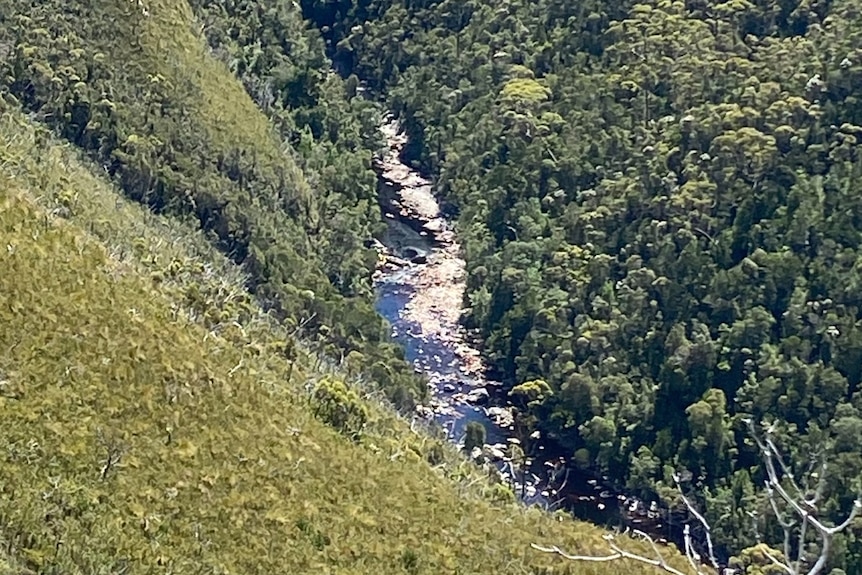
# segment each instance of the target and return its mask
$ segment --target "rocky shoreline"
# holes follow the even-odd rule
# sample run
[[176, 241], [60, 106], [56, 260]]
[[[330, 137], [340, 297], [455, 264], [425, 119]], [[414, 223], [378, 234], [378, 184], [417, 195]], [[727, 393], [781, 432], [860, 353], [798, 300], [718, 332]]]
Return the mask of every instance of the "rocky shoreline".
[[669, 539], [681, 544], [682, 520], [656, 505], [623, 494], [609, 486], [606, 480], [570, 467], [566, 458], [548, 451], [555, 449], [536, 433], [527, 438], [525, 446], [515, 437], [513, 407], [494, 404], [488, 388], [500, 385], [486, 378], [486, 366], [480, 353], [461, 324], [466, 275], [465, 265], [457, 238], [434, 196], [432, 183], [404, 164], [399, 157], [407, 141], [396, 121], [390, 119], [380, 128], [389, 143], [385, 153], [374, 161], [379, 178], [379, 204], [392, 230], [398, 230], [399, 238], [374, 242], [379, 255], [374, 280], [379, 299], [377, 310], [393, 324], [392, 336], [405, 347], [407, 357], [416, 371], [428, 377], [431, 399], [428, 405], [417, 406], [417, 415], [444, 428], [453, 442], [461, 444], [466, 423], [470, 421], [481, 422], [487, 434], [485, 446], [472, 450], [471, 457], [509, 485], [524, 503], [566, 508], [579, 518], [606, 525], [627, 525], [650, 533], [658, 541]]
[[450, 224], [442, 214], [431, 183], [402, 162], [399, 157], [407, 140], [393, 120], [381, 127], [388, 143], [387, 151], [374, 162], [381, 181], [380, 203], [385, 217], [412, 230], [415, 237], [411, 245], [390, 245], [377, 241], [378, 267], [374, 277], [379, 292], [384, 283], [397, 284], [406, 300], [398, 310], [393, 332], [393, 337], [408, 336], [418, 343], [412, 362], [416, 370], [428, 377], [432, 398], [428, 405], [417, 406], [417, 414], [426, 419], [442, 424], [454, 442], [459, 443], [466, 421], [478, 421], [486, 428], [487, 442], [482, 449], [475, 449], [471, 455], [478, 463], [495, 463], [500, 473], [500, 477], [528, 499], [552, 497], [538, 476], [517, 470], [512, 459], [513, 446], [521, 443], [512, 436], [514, 418], [511, 406], [487, 405], [490, 394], [486, 388], [490, 383], [485, 377], [486, 367], [478, 349], [471, 345], [468, 334], [461, 323], [466, 274], [460, 246]]

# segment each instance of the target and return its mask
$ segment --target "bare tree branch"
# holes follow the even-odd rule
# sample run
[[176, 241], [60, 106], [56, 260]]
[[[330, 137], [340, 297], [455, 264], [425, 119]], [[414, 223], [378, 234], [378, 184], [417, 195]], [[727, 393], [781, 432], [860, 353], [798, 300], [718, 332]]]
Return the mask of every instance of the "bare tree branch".
[[[806, 499], [793, 478], [791, 470], [785, 466], [780, 452], [772, 439], [773, 426], [767, 429], [765, 438], [761, 439], [752, 420], [748, 418], [747, 423], [751, 434], [761, 453], [767, 474], [766, 489], [767, 496], [778, 521], [785, 533], [785, 559], [786, 563], [782, 563], [791, 575], [802, 575], [806, 560], [803, 550], [806, 544], [807, 526], [811, 525], [817, 532], [821, 542], [819, 555], [813, 566], [807, 571], [805, 575], [818, 575], [827, 564], [834, 536], [848, 527], [862, 510], [862, 499], [857, 499], [845, 521], [832, 527], [827, 526], [814, 516], [818, 510], [816, 505], [822, 496], [825, 486], [825, 474], [827, 467], [825, 461], [821, 466], [821, 473], [818, 479], [818, 486], [813, 497]], [[801, 520], [796, 561], [791, 560], [789, 540], [795, 523], [787, 519], [780, 511], [775, 492]], [[784, 478], [799, 494], [802, 503], [791, 497], [781, 482]], [[774, 463], [777, 458], [783, 474], [779, 476]]]
[[623, 557], [620, 553], [615, 553], [605, 556], [582, 556], [569, 554], [563, 551], [558, 546], [546, 547], [540, 546], [534, 543], [530, 543], [532, 548], [542, 552], [557, 554], [567, 559], [577, 561], [601, 562], [610, 561]]
[[773, 494], [773, 490], [769, 482], [766, 481], [765, 488], [769, 502], [777, 521], [782, 528], [784, 534], [783, 545], [784, 554], [786, 559], [789, 560], [790, 554], [790, 539], [793, 527], [796, 525], [792, 520], [786, 519], [784, 513], [779, 509], [778, 504]]
[[303, 319], [295, 328], [290, 334], [291, 337], [294, 337], [304, 329], [306, 325], [307, 325], [316, 318], [318, 312], [314, 312], [310, 316]]
[[790, 575], [794, 575], [795, 571], [790, 567], [780, 561], [771, 554], [766, 548], [760, 549], [768, 559], [775, 565], [779, 567]]
[[[823, 499], [826, 486], [827, 465], [821, 453], [810, 461], [803, 483], [804, 489], [800, 488], [793, 475], [792, 469], [785, 464], [781, 453], [772, 438], [773, 426], [767, 429], [763, 439], [759, 436], [752, 420], [748, 419], [747, 423], [753, 438], [759, 448], [766, 472], [765, 492], [771, 509], [784, 532], [784, 557], [777, 557], [764, 545], [757, 548], [773, 564], [789, 575], [818, 575], [824, 570], [828, 562], [834, 536], [849, 527], [862, 511], [862, 496], [856, 500], [846, 519], [838, 525], [828, 527], [816, 517], [818, 511], [817, 504]], [[613, 535], [606, 535], [612, 554], [602, 556], [586, 555], [572, 555], [555, 546], [547, 547], [532, 543], [531, 548], [547, 553], [553, 553], [574, 561], [606, 562], [621, 559], [630, 559], [659, 568], [674, 575], [686, 575], [667, 563], [652, 538], [642, 531], [634, 530], [633, 534], [649, 542], [658, 559], [652, 559], [624, 550], [615, 543]], [[684, 494], [679, 475], [674, 474], [673, 479], [688, 513], [703, 526], [709, 554], [708, 563], [718, 571], [721, 567], [714, 554], [710, 525]], [[702, 559], [695, 549], [690, 525], [684, 525], [684, 552], [693, 574], [704, 575]], [[820, 541], [820, 551], [814, 564], [809, 567], [810, 562], [806, 555], [806, 549], [812, 542], [808, 527], [810, 524]], [[791, 557], [791, 540], [798, 528], [798, 535], [795, 561]], [[809, 479], [817, 477], [817, 486], [812, 494]], [[797, 497], [792, 497], [782, 482], [788, 483]], [[748, 512], [754, 521], [756, 530], [757, 512]], [[820, 459], [819, 473], [813, 472]]]
[[699, 572], [699, 569], [697, 565], [698, 555], [693, 548], [690, 531], [690, 526], [685, 524], [684, 531], [684, 540], [685, 554], [691, 567], [695, 572]]
[[[575, 561], [603, 562], [626, 558], [660, 568], [673, 575], [687, 575], [667, 564], [660, 554], [658, 559], [651, 559], [625, 550], [610, 542], [609, 546], [614, 553], [604, 556], [588, 556], [572, 555], [562, 551], [558, 546], [545, 547], [532, 543], [531, 547], [539, 551], [557, 554], [567, 559]], [[652, 539], [644, 534], [649, 541], [653, 544], [654, 549], [658, 552]], [[612, 542], [613, 536], [609, 535], [605, 538]]]
[[99, 477], [102, 481], [106, 480], [111, 471], [119, 466], [126, 450], [125, 446], [116, 438], [106, 436], [100, 428], [97, 432], [97, 440], [101, 447], [105, 450], [106, 454], [100, 469]]
[[[662, 555], [653, 539], [646, 533], [642, 531], [638, 530], [633, 530], [633, 533], [638, 536], [649, 542], [653, 550], [657, 557], [660, 564], [663, 568], [667, 568], [667, 565]], [[613, 545], [612, 549], [616, 547]]]
[[[787, 479], [790, 484], [793, 488], [801, 502], [808, 506], [813, 508], [819, 500], [816, 495], [810, 499], [806, 499], [806, 494], [798, 485], [795, 480], [793, 473], [784, 462], [782, 454], [775, 445], [770, 435], [766, 435], [764, 442], [770, 451], [772, 456], [777, 460], [782, 471], [783, 477]], [[809, 468], [810, 472], [813, 464]]]
[[[798, 572], [805, 558], [805, 543], [807, 531], [807, 521], [804, 520], [800, 528], [800, 532], [797, 544], [797, 557], [792, 569]], [[789, 562], [790, 557], [788, 554], [787, 558]]]
[[[674, 474], [673, 479], [680, 494], [681, 498], [690, 514], [694, 516], [699, 521], [706, 531], [706, 540], [708, 548], [710, 564], [716, 569], [720, 569], [717, 559], [715, 558], [713, 544], [711, 538], [711, 529], [705, 518], [699, 513], [685, 496], [680, 483], [680, 478], [678, 474]], [[686, 535], [690, 537], [688, 525], [685, 526]]]

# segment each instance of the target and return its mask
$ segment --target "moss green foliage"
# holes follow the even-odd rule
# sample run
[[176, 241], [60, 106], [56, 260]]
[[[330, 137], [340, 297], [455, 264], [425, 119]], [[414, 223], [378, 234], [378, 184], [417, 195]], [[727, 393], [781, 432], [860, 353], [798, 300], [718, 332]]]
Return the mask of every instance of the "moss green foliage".
[[480, 422], [471, 421], [466, 425], [465, 434], [464, 447], [465, 451], [470, 452], [477, 447], [481, 448], [485, 444], [486, 438], [486, 431], [484, 426]]
[[[809, 2], [629, 1], [388, 2], [383, 0], [329, 3], [304, 1], [307, 14], [330, 31], [333, 53], [398, 110], [412, 140], [411, 157], [437, 176], [441, 192], [459, 211], [459, 225], [468, 263], [469, 322], [483, 334], [487, 354], [510, 387], [542, 379], [551, 389], [522, 413], [581, 460], [619, 483], [645, 490], [667, 488], [672, 470], [692, 472], [695, 487], [706, 493], [717, 536], [737, 550], [755, 542], [745, 510], [757, 506], [749, 487], [763, 483], [759, 455], [747, 442], [742, 416], [776, 421], [800, 477], [821, 454], [832, 461], [826, 506], [838, 518], [861, 488], [862, 457], [847, 432], [862, 424], [862, 236], [859, 139], [862, 129], [862, 19], [854, 1]], [[850, 572], [862, 569], [858, 542], [833, 558]]]
[[15, 98], [25, 109], [86, 152], [120, 185], [126, 194], [160, 212], [198, 221], [217, 247], [245, 267], [253, 293], [291, 326], [318, 340], [321, 351], [337, 357], [356, 349], [365, 355], [368, 368], [382, 362], [387, 368], [375, 370], [376, 382], [405, 408], [428, 392], [387, 339], [386, 327], [373, 310], [370, 277], [376, 254], [364, 246], [380, 224], [370, 160], [377, 139], [371, 135], [377, 118], [374, 107], [348, 95], [342, 82], [328, 68], [321, 41], [305, 30], [300, 12], [290, 2], [207, 2], [114, 0], [68, 7], [64, 2], [33, 3], [10, 0], [1, 5], [4, 24], [0, 32], [0, 90]]
[[348, 387], [343, 381], [329, 379], [327, 378], [318, 383], [313, 394], [314, 414], [334, 428], [352, 439], [358, 439], [363, 431], [368, 417], [367, 410], [356, 392]]
[[[506, 498], [506, 489], [483, 482], [474, 468], [441, 443], [410, 432], [405, 422], [363, 398], [358, 382], [328, 368], [303, 341], [292, 338], [286, 327], [272, 319], [244, 289], [245, 274], [213, 248], [193, 224], [153, 215], [140, 205], [126, 201], [71, 145], [62, 143], [7, 104], [0, 105], [0, 357], [0, 573], [172, 572], [177, 573], [501, 573], [512, 572], [613, 574], [631, 571], [625, 563], [582, 567], [530, 550], [529, 543], [537, 541], [583, 552], [604, 551], [600, 529], [554, 518], [536, 510], [492, 505], [485, 497]], [[346, 437], [314, 417], [315, 385], [336, 391], [366, 415], [361, 436]]]

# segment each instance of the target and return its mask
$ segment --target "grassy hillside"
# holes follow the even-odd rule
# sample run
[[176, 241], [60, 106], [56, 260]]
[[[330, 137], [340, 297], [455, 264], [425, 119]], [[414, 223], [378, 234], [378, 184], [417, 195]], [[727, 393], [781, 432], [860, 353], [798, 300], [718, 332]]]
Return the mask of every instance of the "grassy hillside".
[[0, 266], [0, 421], [0, 550], [0, 572], [74, 573], [170, 571], [176, 573], [621, 573], [632, 568], [623, 564], [576, 566], [529, 550], [529, 542], [555, 543], [573, 551], [603, 550], [601, 530], [515, 507], [495, 505], [483, 497], [482, 481], [469, 488], [432, 470], [429, 459], [450, 477], [474, 474], [455, 455], [430, 439], [412, 435], [403, 423], [380, 408], [353, 397], [368, 421], [361, 434], [344, 434], [321, 421], [333, 421], [322, 408], [320, 387], [345, 375], [325, 372], [301, 343], [290, 349], [284, 332], [243, 290], [243, 274], [187, 225], [148, 214], [95, 175], [73, 148], [59, 143], [8, 105], [0, 116]]
[[[379, 223], [370, 162], [373, 138], [365, 137], [374, 115], [368, 107], [349, 101], [343, 86], [327, 72], [321, 48], [283, 52], [302, 21], [298, 11], [281, 2], [270, 3], [261, 23], [257, 10], [262, 2], [243, 10], [238, 4], [197, 6], [198, 14], [183, 0], [63, 3], [7, 0], [0, 2], [0, 92], [14, 97], [26, 110], [83, 150], [113, 178], [126, 195], [160, 212], [196, 221], [217, 247], [247, 270], [250, 288], [289, 325], [307, 327], [306, 334], [332, 355], [357, 351], [376, 381], [399, 405], [408, 406], [427, 391], [386, 340], [386, 329], [371, 305], [370, 271], [377, 254], [363, 246]], [[298, 164], [305, 166], [313, 177], [307, 179]], [[265, 114], [255, 103], [249, 92], [267, 109]], [[297, 36], [295, 44], [303, 46], [306, 38]], [[263, 38], [245, 37], [260, 32]]]

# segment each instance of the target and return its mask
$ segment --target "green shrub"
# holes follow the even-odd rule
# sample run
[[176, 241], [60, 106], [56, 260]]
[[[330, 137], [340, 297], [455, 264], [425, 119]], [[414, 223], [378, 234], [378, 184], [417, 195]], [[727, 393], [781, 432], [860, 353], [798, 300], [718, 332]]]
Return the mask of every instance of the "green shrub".
[[317, 417], [343, 434], [355, 440], [359, 438], [367, 421], [368, 413], [357, 393], [346, 385], [343, 381], [327, 378], [316, 385], [313, 395], [314, 412]]
[[486, 431], [485, 426], [478, 422], [472, 421], [467, 424], [466, 429], [464, 448], [468, 453], [476, 447], [482, 447], [486, 440]]

